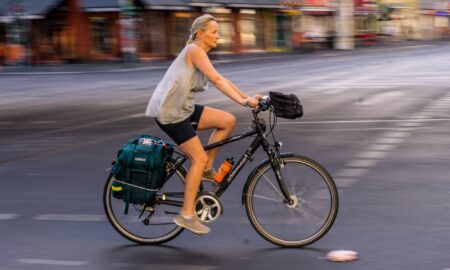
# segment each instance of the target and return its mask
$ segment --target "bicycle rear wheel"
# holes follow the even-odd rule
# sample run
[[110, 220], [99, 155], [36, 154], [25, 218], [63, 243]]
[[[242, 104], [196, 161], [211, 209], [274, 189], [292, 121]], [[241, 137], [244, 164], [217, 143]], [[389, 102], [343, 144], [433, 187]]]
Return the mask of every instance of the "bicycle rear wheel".
[[255, 174], [249, 179], [247, 191], [245, 195], [245, 204], [248, 218], [255, 229], [263, 238], [274, 244], [285, 247], [302, 247], [313, 243], [325, 235], [334, 223], [338, 210], [338, 192], [335, 184], [329, 173], [318, 163], [308, 158], [296, 155], [282, 155], [281, 173], [291, 196], [294, 201], [294, 205], [289, 205], [285, 200], [281, 192], [270, 162], [265, 163], [255, 170]]
[[[168, 241], [179, 235], [184, 229], [177, 226], [172, 220], [179, 211], [181, 207], [164, 204], [155, 204], [152, 208], [148, 207], [142, 211], [144, 205], [138, 204], [130, 204], [128, 214], [125, 214], [125, 202], [121, 199], [113, 198], [111, 186], [116, 180], [113, 174], [110, 174], [105, 185], [103, 199], [105, 212], [109, 221], [117, 232], [126, 238], [134, 242], [142, 244], [160, 244]], [[186, 172], [181, 166], [168, 180], [156, 196], [165, 192], [179, 192], [183, 193], [184, 189], [184, 180]], [[151, 218], [148, 219], [148, 224], [145, 219], [152, 213]]]

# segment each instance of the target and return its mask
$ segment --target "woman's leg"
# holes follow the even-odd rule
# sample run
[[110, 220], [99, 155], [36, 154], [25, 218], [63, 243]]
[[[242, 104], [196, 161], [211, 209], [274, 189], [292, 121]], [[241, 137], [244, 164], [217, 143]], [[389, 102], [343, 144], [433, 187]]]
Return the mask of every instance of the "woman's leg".
[[[227, 112], [205, 106], [201, 115], [197, 130], [211, 129], [215, 129], [211, 135], [208, 142], [209, 144], [217, 142], [226, 139], [231, 133], [236, 123], [236, 118], [231, 114]], [[207, 151], [207, 157], [206, 168], [211, 168], [215, 159], [220, 149], [219, 146], [215, 148]]]
[[199, 189], [202, 174], [205, 168], [208, 157], [205, 152], [198, 136], [196, 136], [179, 145], [180, 148], [183, 152], [190, 160], [191, 164], [185, 179], [185, 186], [183, 207], [180, 213], [185, 216], [194, 216], [194, 205], [197, 193]]

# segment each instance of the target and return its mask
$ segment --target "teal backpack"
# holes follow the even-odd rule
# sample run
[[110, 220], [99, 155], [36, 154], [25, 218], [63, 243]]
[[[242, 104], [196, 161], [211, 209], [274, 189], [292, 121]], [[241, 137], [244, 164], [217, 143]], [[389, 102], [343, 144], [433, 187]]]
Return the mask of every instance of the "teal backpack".
[[157, 191], [162, 187], [164, 179], [166, 175], [165, 164], [168, 157], [172, 155], [173, 151], [173, 145], [153, 136], [143, 135], [131, 140], [118, 151], [116, 159], [111, 170], [116, 180], [112, 184], [112, 196], [118, 199], [122, 199], [126, 203], [125, 210], [125, 214], [128, 214], [129, 204], [146, 204], [151, 203], [155, 196]]

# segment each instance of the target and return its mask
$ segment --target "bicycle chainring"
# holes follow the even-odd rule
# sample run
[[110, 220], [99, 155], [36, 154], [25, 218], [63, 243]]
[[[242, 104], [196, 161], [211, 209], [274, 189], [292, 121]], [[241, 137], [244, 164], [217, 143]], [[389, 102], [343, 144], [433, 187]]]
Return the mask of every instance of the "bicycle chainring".
[[195, 202], [195, 212], [197, 216], [201, 221], [205, 223], [209, 223], [214, 222], [217, 218], [223, 214], [223, 208], [222, 204], [220, 200], [216, 195], [206, 191], [204, 191], [199, 193]]

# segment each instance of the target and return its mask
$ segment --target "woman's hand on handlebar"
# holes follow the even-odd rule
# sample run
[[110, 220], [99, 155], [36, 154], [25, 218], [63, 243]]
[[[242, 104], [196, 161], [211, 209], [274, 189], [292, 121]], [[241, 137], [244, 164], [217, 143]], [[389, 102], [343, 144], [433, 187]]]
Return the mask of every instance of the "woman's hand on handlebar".
[[247, 97], [246, 103], [245, 105], [252, 108], [257, 108], [259, 104], [259, 100], [263, 97], [259, 95], [255, 95], [252, 97]]

